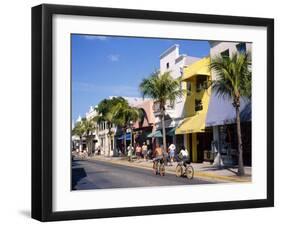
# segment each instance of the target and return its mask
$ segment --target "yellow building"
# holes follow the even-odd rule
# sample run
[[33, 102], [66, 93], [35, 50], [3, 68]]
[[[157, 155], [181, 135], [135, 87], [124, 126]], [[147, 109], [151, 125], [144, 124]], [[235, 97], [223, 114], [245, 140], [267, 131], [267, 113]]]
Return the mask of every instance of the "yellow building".
[[209, 66], [210, 62], [210, 57], [205, 57], [198, 61], [183, 69], [182, 82], [182, 87], [186, 90], [185, 113], [185, 118], [179, 125], [175, 132], [177, 134], [183, 134], [184, 136], [185, 145], [190, 154], [192, 162], [202, 162], [204, 157], [204, 151], [211, 150], [211, 144], [212, 136], [211, 131], [205, 130], [205, 122], [208, 109], [209, 101], [211, 93], [210, 80], [211, 82], [211, 74]]

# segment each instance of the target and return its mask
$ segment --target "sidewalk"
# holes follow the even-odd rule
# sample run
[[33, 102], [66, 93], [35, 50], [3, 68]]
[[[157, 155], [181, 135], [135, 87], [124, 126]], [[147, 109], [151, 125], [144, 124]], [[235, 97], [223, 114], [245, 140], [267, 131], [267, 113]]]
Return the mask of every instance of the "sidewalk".
[[[211, 181], [226, 182], [251, 182], [251, 167], [244, 167], [245, 171], [245, 176], [241, 177], [236, 175], [237, 169], [232, 167], [230, 168], [220, 168], [212, 166], [210, 163], [191, 163], [194, 169], [194, 177], [196, 177]], [[136, 160], [136, 159], [132, 162], [128, 161], [127, 157], [115, 157], [97, 156], [88, 157], [88, 160], [95, 160], [109, 162], [115, 164], [147, 169], [152, 169], [152, 160], [145, 161], [144, 159]], [[175, 171], [177, 163], [173, 163], [173, 166], [165, 166], [166, 173], [175, 174]]]

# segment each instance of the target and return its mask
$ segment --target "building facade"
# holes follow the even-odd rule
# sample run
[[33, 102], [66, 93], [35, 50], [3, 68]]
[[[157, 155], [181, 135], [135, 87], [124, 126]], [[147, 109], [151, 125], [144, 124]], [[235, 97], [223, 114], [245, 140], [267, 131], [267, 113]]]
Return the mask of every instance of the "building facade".
[[[98, 151], [99, 149], [99, 154], [107, 156], [114, 156], [118, 155], [118, 148], [119, 148], [118, 144], [124, 140], [120, 137], [123, 136], [123, 131], [119, 128], [113, 124], [111, 128], [111, 137], [109, 134], [109, 127], [107, 122], [101, 122], [97, 124], [97, 126], [96, 130], [92, 131], [92, 138], [88, 143], [88, 149], [91, 153], [95, 153], [97, 149]], [[130, 106], [135, 107], [141, 106], [144, 104], [144, 108], [146, 108], [144, 103], [147, 103], [145, 102], [150, 100], [149, 99], [145, 99], [138, 97], [122, 97], [127, 101]], [[89, 110], [86, 114], [86, 119], [89, 120], [93, 118], [98, 115], [98, 112], [96, 111], [96, 107], [91, 106]], [[130, 131], [127, 131], [127, 135], [126, 139], [128, 142], [127, 144], [129, 145], [131, 141], [130, 135]], [[109, 99], [113, 98], [113, 96], [108, 96]]]
[[[166, 72], [170, 72], [170, 75], [175, 79], [181, 77], [183, 72], [184, 67], [186, 67], [199, 60], [200, 59], [195, 57], [184, 55], [185, 54], [180, 54], [179, 50], [179, 45], [174, 45], [165, 51], [160, 55], [160, 75]], [[180, 134], [175, 134], [175, 129], [183, 119], [185, 115], [185, 96], [176, 99], [174, 103], [167, 103], [165, 107], [166, 111], [165, 119], [166, 135], [167, 135], [166, 139], [168, 144], [174, 143], [178, 149], [184, 142], [184, 137]], [[155, 121], [156, 130], [161, 132], [162, 128], [159, 105], [155, 101], [153, 109], [154, 109]], [[162, 139], [160, 136], [158, 142], [161, 143]], [[183, 84], [180, 85], [183, 86]]]
[[[212, 143], [212, 151], [216, 156], [214, 164], [221, 165], [235, 165], [238, 160], [236, 125], [236, 115], [235, 110], [232, 104], [232, 100], [222, 98], [217, 96], [215, 92], [213, 92], [210, 99], [209, 108], [206, 120], [206, 127], [212, 130], [213, 134]], [[242, 134], [243, 152], [244, 164], [251, 165], [251, 157], [252, 153], [251, 148], [251, 102], [241, 98], [240, 109], [240, 113]], [[218, 42], [210, 41], [210, 57], [213, 59], [219, 56], [230, 56], [235, 53], [251, 52], [252, 48], [252, 43], [228, 42]], [[218, 75], [213, 71], [211, 71], [212, 80], [216, 80]]]
[[211, 149], [211, 141], [212, 131], [206, 130], [205, 125], [206, 116], [208, 111], [209, 99], [210, 99], [211, 91], [210, 83], [211, 79], [211, 75], [209, 67], [210, 63], [210, 57], [205, 57], [189, 66], [184, 68], [182, 79], [186, 92], [185, 105], [185, 116], [183, 121], [179, 125], [175, 132], [184, 136], [184, 145], [190, 153], [191, 161], [194, 162], [203, 162], [204, 158], [204, 152], [205, 152]]

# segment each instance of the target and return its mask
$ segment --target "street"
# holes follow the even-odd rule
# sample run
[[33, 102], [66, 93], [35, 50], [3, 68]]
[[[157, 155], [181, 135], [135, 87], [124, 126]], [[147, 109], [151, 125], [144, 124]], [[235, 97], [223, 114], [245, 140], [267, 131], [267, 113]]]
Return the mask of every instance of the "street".
[[212, 183], [208, 181], [196, 178], [189, 180], [183, 176], [179, 178], [174, 175], [170, 174], [166, 174], [165, 176], [154, 175], [152, 169], [146, 169], [131, 167], [93, 160], [90, 161], [86, 160], [73, 160], [72, 163], [72, 189], [75, 190], [96, 189], [115, 188], [147, 187], [156, 186], [181, 185], [203, 184]]

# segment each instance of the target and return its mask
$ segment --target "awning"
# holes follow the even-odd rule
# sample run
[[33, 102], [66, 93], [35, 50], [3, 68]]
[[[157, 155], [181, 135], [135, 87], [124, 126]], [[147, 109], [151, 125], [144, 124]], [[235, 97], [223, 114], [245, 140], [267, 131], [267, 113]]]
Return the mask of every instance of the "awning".
[[167, 133], [168, 136], [174, 136], [175, 134], [176, 127], [174, 127], [170, 129]]
[[157, 131], [154, 131], [147, 135], [148, 138], [157, 137], [159, 138], [162, 137], [162, 134], [160, 130], [155, 130]]
[[[208, 127], [227, 124], [231, 124], [236, 123], [236, 113], [235, 109], [232, 104], [232, 100], [231, 99], [227, 99], [219, 96], [214, 92], [213, 91], [210, 99], [208, 111], [206, 119], [206, 127]], [[250, 121], [251, 121], [251, 102], [241, 98], [240, 101], [240, 114], [241, 122]]]
[[185, 68], [184, 67], [184, 72], [182, 77], [181, 80], [186, 80], [190, 78], [195, 75], [203, 75], [210, 76], [211, 74], [210, 69], [210, 65], [209, 67], [211, 60], [210, 62], [210, 57], [205, 57], [198, 61], [197, 61], [189, 66]]
[[[130, 133], [126, 133], [126, 140], [131, 140], [131, 134]], [[116, 139], [118, 140], [124, 140], [124, 134], [122, 135], [121, 136]]]
[[204, 132], [205, 127], [206, 113], [204, 112], [200, 112], [195, 115], [191, 117], [186, 118], [178, 127], [175, 131], [175, 134], [187, 134], [191, 133]]

